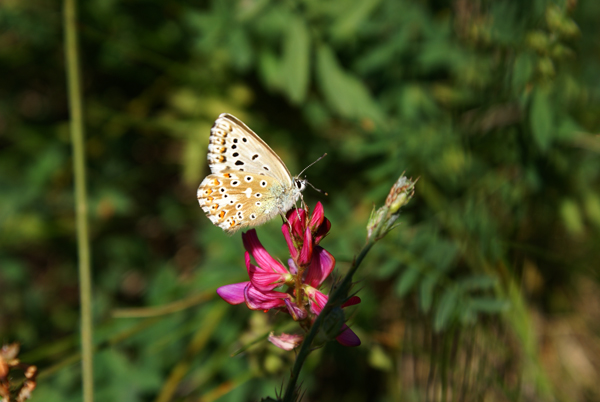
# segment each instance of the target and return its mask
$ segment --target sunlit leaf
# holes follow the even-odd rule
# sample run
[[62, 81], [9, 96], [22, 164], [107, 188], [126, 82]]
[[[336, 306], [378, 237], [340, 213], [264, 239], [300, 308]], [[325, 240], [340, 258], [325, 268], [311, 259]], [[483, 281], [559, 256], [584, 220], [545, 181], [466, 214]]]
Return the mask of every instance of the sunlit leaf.
[[382, 0], [355, 0], [350, 6], [345, 8], [344, 12], [339, 16], [331, 28], [331, 33], [334, 38], [345, 39], [352, 37], [360, 26], [369, 16], [372, 11]]
[[533, 137], [538, 147], [543, 151], [547, 149], [553, 137], [554, 124], [553, 111], [549, 101], [547, 92], [540, 88], [537, 88], [534, 93], [532, 99], [530, 117], [530, 121]]
[[584, 229], [584, 225], [582, 217], [581, 210], [579, 206], [573, 199], [567, 199], [562, 202], [560, 209], [560, 214], [566, 227], [568, 231], [574, 234], [581, 234]]
[[291, 101], [298, 104], [304, 101], [306, 94], [309, 80], [310, 44], [310, 36], [307, 28], [303, 20], [299, 17], [295, 17], [289, 21], [284, 42], [284, 48], [280, 81], [285, 89]]
[[335, 55], [329, 46], [325, 45], [319, 45], [317, 52], [317, 76], [320, 87], [327, 101], [331, 107], [341, 115], [347, 118], [355, 119], [361, 117], [374, 119], [376, 123], [382, 123], [383, 116], [376, 103], [372, 98], [368, 90], [362, 82], [354, 76], [345, 72], [339, 63]]

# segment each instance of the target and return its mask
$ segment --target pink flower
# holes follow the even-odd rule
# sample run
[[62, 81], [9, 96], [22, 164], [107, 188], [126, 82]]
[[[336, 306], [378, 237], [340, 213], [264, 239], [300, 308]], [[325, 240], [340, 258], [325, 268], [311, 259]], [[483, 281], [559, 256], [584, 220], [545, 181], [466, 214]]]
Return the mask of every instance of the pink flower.
[[249, 309], [256, 310], [269, 310], [273, 308], [282, 307], [286, 306], [286, 299], [290, 297], [290, 294], [273, 291], [262, 291], [254, 286], [251, 282], [243, 282], [222, 286], [217, 289], [217, 294], [229, 304], [236, 305], [245, 302]]
[[268, 336], [268, 340], [276, 346], [287, 351], [292, 350], [300, 345], [303, 339], [303, 336], [298, 334], [287, 334], [283, 333], [280, 335], [274, 335], [272, 331]]
[[335, 266], [335, 259], [331, 254], [318, 245], [314, 250], [310, 264], [305, 274], [304, 283], [314, 288], [319, 288], [324, 281], [332, 272]]
[[246, 282], [238, 283], [222, 286], [217, 289], [217, 294], [224, 300], [228, 303], [234, 305], [240, 304], [244, 302], [244, 289], [251, 283], [248, 281]]
[[[254, 229], [242, 234], [242, 238], [245, 249], [245, 262], [250, 281], [222, 286], [216, 290], [220, 297], [230, 304], [238, 304], [245, 303], [249, 309], [267, 311], [273, 309], [286, 312], [306, 330], [310, 328], [327, 303], [328, 297], [318, 290], [333, 270], [336, 262], [334, 257], [318, 244], [328, 233], [331, 227], [329, 220], [325, 218], [322, 203], [317, 203], [310, 217], [306, 209], [296, 209], [287, 213], [287, 221], [282, 226], [282, 231], [292, 258], [288, 259], [288, 268], [269, 254], [262, 245]], [[299, 345], [304, 337], [300, 335], [283, 334], [276, 336], [271, 334], [268, 339], [275, 345], [286, 350], [291, 350]], [[343, 324], [335, 339], [344, 346], [360, 346], [360, 340], [348, 326]], [[354, 295], [340, 307], [344, 307], [359, 303], [360, 299]], [[339, 321], [332, 327], [335, 332], [344, 319], [342, 311], [338, 309]], [[282, 291], [274, 290], [286, 286], [288, 290]]]
[[324, 210], [322, 204], [318, 201], [310, 219], [307, 220], [306, 211], [302, 209], [296, 209], [290, 210], [287, 214], [287, 218], [288, 222], [282, 226], [282, 231], [288, 245], [292, 258], [301, 265], [308, 264], [311, 260], [313, 248], [316, 245], [327, 235], [331, 227], [329, 220], [324, 217]]
[[[285, 284], [293, 284], [293, 277], [283, 265], [272, 257], [264, 248], [257, 237], [256, 230], [252, 229], [247, 232], [242, 234], [242, 240], [246, 249], [245, 258], [246, 265], [251, 282], [257, 288], [263, 291], [268, 291]], [[257, 267], [251, 263], [250, 254], [254, 258], [258, 265]]]

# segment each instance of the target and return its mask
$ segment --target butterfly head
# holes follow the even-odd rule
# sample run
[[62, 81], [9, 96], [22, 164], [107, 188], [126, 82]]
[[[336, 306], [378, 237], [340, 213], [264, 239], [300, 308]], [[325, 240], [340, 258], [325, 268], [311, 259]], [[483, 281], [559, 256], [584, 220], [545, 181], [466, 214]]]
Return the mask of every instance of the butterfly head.
[[301, 192], [302, 192], [305, 190], [307, 182], [305, 179], [302, 179], [298, 177], [294, 177], [293, 180], [295, 188], [296, 186], [296, 191]]

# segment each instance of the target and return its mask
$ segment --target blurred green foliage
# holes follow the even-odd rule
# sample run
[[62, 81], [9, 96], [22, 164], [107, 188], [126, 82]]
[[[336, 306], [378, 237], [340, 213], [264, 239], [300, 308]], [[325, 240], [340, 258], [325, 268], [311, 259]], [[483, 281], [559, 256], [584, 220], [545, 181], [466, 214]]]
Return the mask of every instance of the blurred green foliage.
[[[95, 361], [97, 399], [131, 401], [206, 400], [248, 401], [275, 394], [294, 357], [262, 341], [235, 357], [229, 355], [286, 321], [229, 305], [215, 297], [174, 313], [147, 318], [114, 318], [113, 310], [128, 307], [160, 307], [246, 278], [240, 236], [228, 237], [206, 219], [194, 198], [195, 188], [209, 169], [205, 161], [209, 130], [217, 115], [226, 111], [242, 119], [273, 147], [294, 174], [326, 151], [329, 156], [306, 172], [311, 182], [331, 194], [326, 199], [308, 189], [309, 205], [320, 199], [334, 227], [323, 244], [336, 258], [342, 273], [364, 240], [366, 222], [374, 202], [379, 205], [402, 170], [420, 179], [401, 226], [373, 249], [364, 266], [358, 286], [363, 303], [354, 309], [351, 322], [364, 344], [353, 350], [332, 344], [312, 355], [304, 370], [305, 400], [336, 401], [436, 400], [450, 394], [454, 400], [585, 399], [599, 397], [597, 386], [600, 369], [590, 357], [599, 343], [597, 303], [600, 220], [600, 59], [600, 3], [593, 0], [511, 2], [484, 0], [425, 1], [371, 0], [298, 1], [238, 0], [197, 2], [141, 0], [123, 1], [92, 0], [80, 3], [79, 29], [82, 54], [98, 353]], [[0, 6], [0, 236], [0, 340], [22, 342], [22, 359], [42, 369], [33, 401], [80, 401], [79, 366], [67, 359], [77, 352], [78, 302], [73, 194], [60, 1], [6, 0]], [[271, 254], [285, 261], [286, 250], [276, 219], [257, 231]], [[557, 327], [567, 328], [568, 342], [552, 336]], [[584, 356], [573, 362], [563, 353], [578, 352]], [[584, 323], [574, 327], [565, 317]]]

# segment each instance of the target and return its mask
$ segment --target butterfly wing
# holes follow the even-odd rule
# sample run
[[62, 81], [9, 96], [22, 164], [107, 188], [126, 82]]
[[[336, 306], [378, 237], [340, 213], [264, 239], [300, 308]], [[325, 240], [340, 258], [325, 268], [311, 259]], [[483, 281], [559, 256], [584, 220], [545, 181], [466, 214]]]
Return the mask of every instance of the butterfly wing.
[[232, 234], [243, 227], [257, 226], [269, 220], [277, 214], [282, 214], [289, 210], [297, 198], [300, 192], [288, 188], [280, 184], [276, 178], [259, 174], [226, 169], [219, 173], [212, 174], [206, 177], [198, 188], [197, 197], [200, 205], [212, 223], [218, 226], [228, 233]]
[[290, 187], [292, 186], [292, 178], [290, 172], [279, 157], [264, 141], [240, 120], [230, 114], [224, 113], [218, 117], [211, 129], [207, 158], [212, 174], [218, 174], [228, 169], [274, 177], [280, 184]]

